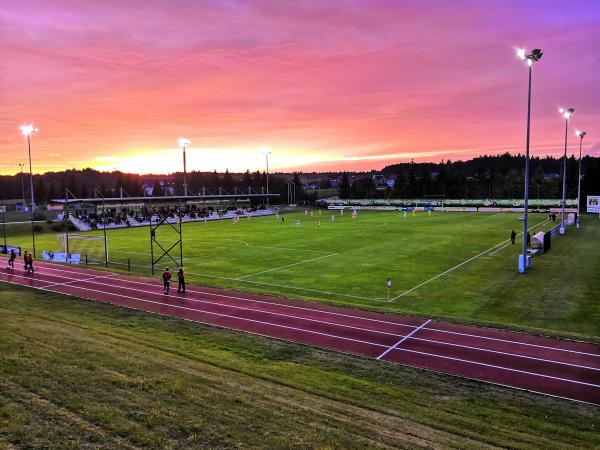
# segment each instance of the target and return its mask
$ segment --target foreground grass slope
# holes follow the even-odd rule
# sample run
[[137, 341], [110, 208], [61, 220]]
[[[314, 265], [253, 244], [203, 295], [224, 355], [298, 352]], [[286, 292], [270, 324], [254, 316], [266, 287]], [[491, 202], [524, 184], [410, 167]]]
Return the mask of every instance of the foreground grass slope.
[[[435, 213], [430, 216], [422, 212], [406, 218], [399, 212], [359, 212], [358, 220], [353, 221], [349, 212], [341, 216], [335, 211], [335, 222], [331, 221], [331, 211], [315, 212], [313, 218], [302, 213], [285, 213], [286, 223], [281, 225], [274, 217], [243, 219], [237, 226], [228, 221], [184, 224], [184, 263], [190, 281], [238, 289], [397, 312], [524, 327], [532, 327], [542, 331], [563, 332], [598, 338], [600, 334], [600, 305], [595, 300], [600, 289], [600, 221], [590, 216], [584, 217], [582, 229], [570, 228], [567, 236], [554, 239], [552, 251], [535, 261], [533, 269], [525, 276], [517, 274], [517, 257], [521, 245], [504, 245], [512, 229], [520, 231], [519, 215], [510, 213]], [[130, 260], [139, 273], [149, 274], [149, 228], [112, 230], [108, 232], [111, 262]], [[38, 249], [56, 249], [56, 234], [47, 233], [38, 235]], [[546, 214], [531, 214], [530, 224], [537, 227], [531, 232], [550, 229], [554, 224], [545, 223]], [[9, 241], [28, 247], [30, 239], [24, 230], [9, 230]], [[400, 296], [392, 303], [387, 303], [386, 281], [389, 276], [393, 281], [392, 297]], [[172, 238], [167, 227], [157, 235], [165, 245]], [[301, 218], [302, 226], [297, 228], [293, 225], [296, 218]], [[321, 227], [317, 228], [315, 222], [320, 219]], [[127, 266], [110, 265], [113, 269]], [[456, 269], [438, 276], [458, 265]]]
[[381, 362], [362, 359], [307, 347], [61, 296], [0, 284], [0, 448], [279, 448], [479, 448], [484, 447], [541, 448], [592, 448], [600, 446], [600, 416], [597, 407], [484, 384]]

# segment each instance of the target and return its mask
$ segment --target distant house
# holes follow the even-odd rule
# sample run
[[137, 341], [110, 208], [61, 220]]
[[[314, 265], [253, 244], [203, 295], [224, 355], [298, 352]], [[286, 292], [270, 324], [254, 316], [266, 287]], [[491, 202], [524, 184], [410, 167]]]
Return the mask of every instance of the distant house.
[[318, 181], [312, 181], [303, 184], [303, 190], [315, 190], [320, 188], [321, 183]]
[[396, 180], [394, 176], [390, 176], [386, 177], [385, 175], [381, 174], [375, 174], [371, 177], [373, 181], [376, 186], [381, 186], [394, 187]]
[[544, 179], [557, 179], [561, 177], [560, 173], [551, 172], [549, 173], [545, 173], [544, 175]]
[[[143, 191], [146, 196], [171, 196], [175, 195], [175, 177], [162, 176], [164, 177], [148, 177], [143, 180], [142, 187]], [[161, 192], [154, 192], [156, 186], [160, 186]]]

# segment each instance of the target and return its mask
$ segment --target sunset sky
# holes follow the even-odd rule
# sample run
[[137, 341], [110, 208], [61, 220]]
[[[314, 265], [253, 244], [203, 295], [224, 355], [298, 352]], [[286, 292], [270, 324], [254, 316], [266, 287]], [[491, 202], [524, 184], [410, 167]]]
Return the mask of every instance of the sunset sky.
[[238, 171], [264, 169], [261, 147], [270, 147], [272, 170], [368, 170], [404, 160], [466, 159], [483, 153], [524, 152], [528, 69], [515, 55], [515, 47], [541, 48], [545, 56], [533, 67], [532, 154], [561, 154], [565, 127], [557, 111], [558, 106], [575, 107], [569, 138], [571, 152], [576, 151], [575, 127], [587, 130], [586, 150], [600, 155], [600, 1], [401, 1], [367, 1], [93, 0], [1, 0], [0, 15], [0, 174], [14, 174], [27, 159], [26, 139], [18, 132], [20, 124], [32, 122], [40, 129], [32, 138], [34, 172], [89, 167], [137, 172], [172, 172], [182, 167], [176, 138], [189, 137], [188, 170]]

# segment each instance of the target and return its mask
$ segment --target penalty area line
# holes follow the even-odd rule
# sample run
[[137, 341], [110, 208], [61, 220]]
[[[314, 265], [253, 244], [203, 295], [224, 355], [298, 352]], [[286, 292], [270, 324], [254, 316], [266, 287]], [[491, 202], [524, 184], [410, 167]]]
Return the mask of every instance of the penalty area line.
[[289, 264], [269, 269], [254, 273], [242, 276], [234, 279], [238, 281], [246, 278], [261, 274], [278, 270], [285, 268], [303, 264], [338, 255], [338, 253], [333, 253], [318, 257]]
[[[488, 253], [506, 243], [510, 240], [505, 240], [487, 249], [468, 259], [445, 271], [421, 283], [397, 296], [388, 301], [392, 302], [421, 287], [451, 272], [473, 260], [479, 257]], [[549, 222], [549, 220], [545, 220], [527, 229], [532, 231], [532, 229], [545, 224]], [[517, 235], [519, 236], [523, 234], [522, 232]]]

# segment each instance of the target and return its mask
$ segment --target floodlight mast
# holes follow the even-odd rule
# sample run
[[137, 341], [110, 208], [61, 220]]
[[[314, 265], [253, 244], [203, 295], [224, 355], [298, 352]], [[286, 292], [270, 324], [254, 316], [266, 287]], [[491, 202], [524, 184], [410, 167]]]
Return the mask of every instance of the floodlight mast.
[[583, 139], [586, 135], [585, 131], [576, 130], [576, 136], [580, 137], [579, 154], [578, 177], [578, 183], [577, 206], [577, 216], [576, 225], [578, 229], [580, 225], [580, 203], [581, 185], [581, 181], [582, 175], [581, 177], [582, 157], [582, 145]]
[[264, 156], [265, 156], [266, 162], [266, 205], [269, 206], [269, 155], [272, 153], [270, 149], [263, 147], [261, 151]]
[[559, 108], [559, 112], [565, 120], [565, 140], [564, 144], [563, 167], [563, 177], [561, 215], [561, 223], [559, 231], [561, 235], [565, 234], [565, 215], [566, 193], [566, 180], [567, 158], [568, 125], [569, 119], [574, 112], [574, 108], [562, 109], [564, 108]]
[[35, 205], [33, 185], [32, 165], [31, 152], [31, 134], [39, 130], [32, 125], [28, 124], [20, 126], [21, 133], [25, 136], [27, 136], [28, 148], [29, 162], [30, 180], [31, 202], [31, 211], [30, 209], [32, 236], [32, 245], [33, 255], [35, 259], [36, 253], [35, 241], [34, 224], [34, 215]]
[[22, 195], [23, 207], [25, 204], [25, 196], [24, 185], [23, 170], [23, 166], [24, 168], [25, 164], [20, 163], [18, 164], [20, 167], [21, 182], [22, 188]]
[[527, 61], [528, 69], [528, 99], [527, 118], [526, 141], [526, 146], [524, 184], [524, 207], [523, 230], [523, 239], [522, 254], [520, 258], [518, 267], [519, 273], [525, 273], [528, 266], [527, 256], [528, 230], [528, 215], [529, 185], [529, 159], [530, 137], [531, 98], [532, 72], [532, 67], [533, 63], [539, 61], [544, 53], [539, 49], [534, 49], [529, 54], [523, 49], [517, 49], [517, 55], [522, 61]]
[[184, 178], [183, 182], [184, 190], [184, 196], [188, 195], [187, 175], [186, 162], [186, 147], [188, 147], [191, 143], [191, 141], [185, 138], [179, 138], [178, 141], [180, 147], [182, 148], [183, 152], [183, 163], [184, 175], [183, 173]]

